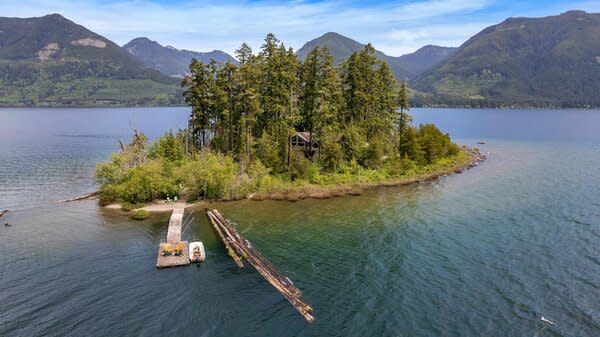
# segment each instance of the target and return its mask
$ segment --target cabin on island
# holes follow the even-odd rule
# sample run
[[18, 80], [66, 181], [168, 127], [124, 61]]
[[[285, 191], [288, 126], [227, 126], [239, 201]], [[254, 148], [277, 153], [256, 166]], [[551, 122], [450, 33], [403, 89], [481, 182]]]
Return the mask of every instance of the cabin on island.
[[319, 149], [319, 145], [313, 134], [312, 143], [312, 150], [310, 149], [311, 137], [311, 132], [297, 132], [291, 139], [291, 146], [297, 149], [302, 150], [309, 156], [313, 153]]

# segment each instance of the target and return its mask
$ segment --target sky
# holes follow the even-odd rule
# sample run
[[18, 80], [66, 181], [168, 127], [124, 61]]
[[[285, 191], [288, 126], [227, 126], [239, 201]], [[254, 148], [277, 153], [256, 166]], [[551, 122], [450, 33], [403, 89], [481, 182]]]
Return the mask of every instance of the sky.
[[376, 48], [391, 56], [398, 56], [412, 52], [425, 45], [458, 46], [486, 27], [500, 22], [509, 17], [536, 17], [554, 15], [573, 9], [600, 12], [600, 1], [586, 0], [527, 1], [507, 0], [424, 0], [388, 1], [294, 0], [288, 1], [170, 0], [0, 0], [0, 15], [11, 17], [32, 17], [58, 13], [121, 45], [137, 37], [147, 37], [160, 43], [178, 48], [199, 51], [221, 50], [231, 53], [245, 41], [256, 50], [268, 32], [272, 32], [286, 45], [298, 50], [305, 42], [318, 37], [327, 32], [334, 31], [363, 43], [371, 42]]

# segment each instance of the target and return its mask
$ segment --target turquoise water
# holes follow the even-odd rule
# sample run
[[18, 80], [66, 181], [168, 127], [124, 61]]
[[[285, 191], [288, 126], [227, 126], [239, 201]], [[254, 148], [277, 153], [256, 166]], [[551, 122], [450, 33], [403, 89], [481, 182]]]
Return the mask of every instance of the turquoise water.
[[[201, 209], [188, 211], [184, 239], [201, 239], [206, 244], [208, 259], [202, 266], [157, 271], [154, 267], [157, 244], [166, 234], [167, 213], [139, 223], [98, 207], [91, 201], [59, 205], [53, 201], [94, 187], [88, 173], [97, 161], [116, 148], [113, 136], [127, 136], [128, 125], [114, 131], [112, 127], [134, 116], [154, 136], [185, 124], [186, 109], [88, 110], [85, 118], [71, 110], [43, 111], [45, 136], [21, 128], [22, 142], [13, 136], [10, 148], [0, 135], [0, 208], [17, 209], [5, 218], [14, 226], [0, 229], [0, 336], [368, 336], [600, 336], [600, 132], [600, 111], [532, 110], [413, 110], [416, 122], [435, 122], [466, 145], [486, 141], [480, 147], [489, 159], [477, 168], [428, 183], [408, 187], [376, 189], [358, 197], [293, 202], [251, 201], [216, 204], [223, 214], [237, 223], [241, 231], [303, 290], [305, 300], [315, 308], [316, 322], [310, 325], [253, 269], [238, 270], [215, 237]], [[22, 119], [12, 110], [0, 110], [1, 134], [12, 133], [10, 124]], [[87, 136], [61, 137], [84, 124]], [[25, 118], [43, 113], [38, 110], [17, 110]], [[64, 162], [81, 162], [79, 167], [66, 171]], [[34, 206], [25, 202], [35, 194]], [[14, 148], [30, 149], [15, 155]], [[542, 315], [554, 324], [540, 320]]]

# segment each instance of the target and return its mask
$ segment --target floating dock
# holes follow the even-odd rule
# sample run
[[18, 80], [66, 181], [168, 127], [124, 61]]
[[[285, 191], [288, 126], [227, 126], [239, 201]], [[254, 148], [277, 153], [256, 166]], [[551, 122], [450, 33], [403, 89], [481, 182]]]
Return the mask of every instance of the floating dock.
[[[159, 247], [157, 257], [157, 268], [162, 268], [180, 266], [185, 266], [190, 264], [189, 255], [189, 246], [187, 241], [181, 241], [182, 228], [184, 211], [183, 207], [174, 209], [170, 218], [166, 241], [160, 244]], [[169, 255], [164, 255], [165, 247], [166, 246], [168, 250], [174, 251], [175, 247], [180, 244], [182, 249], [180, 256], [173, 253]]]

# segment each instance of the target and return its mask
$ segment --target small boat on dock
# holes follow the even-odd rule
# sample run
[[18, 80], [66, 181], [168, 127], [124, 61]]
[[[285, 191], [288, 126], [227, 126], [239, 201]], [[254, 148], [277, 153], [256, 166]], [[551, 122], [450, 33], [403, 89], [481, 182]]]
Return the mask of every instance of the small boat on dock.
[[197, 262], [202, 262], [205, 260], [206, 254], [205, 256], [205, 251], [203, 243], [199, 241], [195, 242], [191, 242], [189, 245], [189, 256], [190, 260], [192, 263]]

